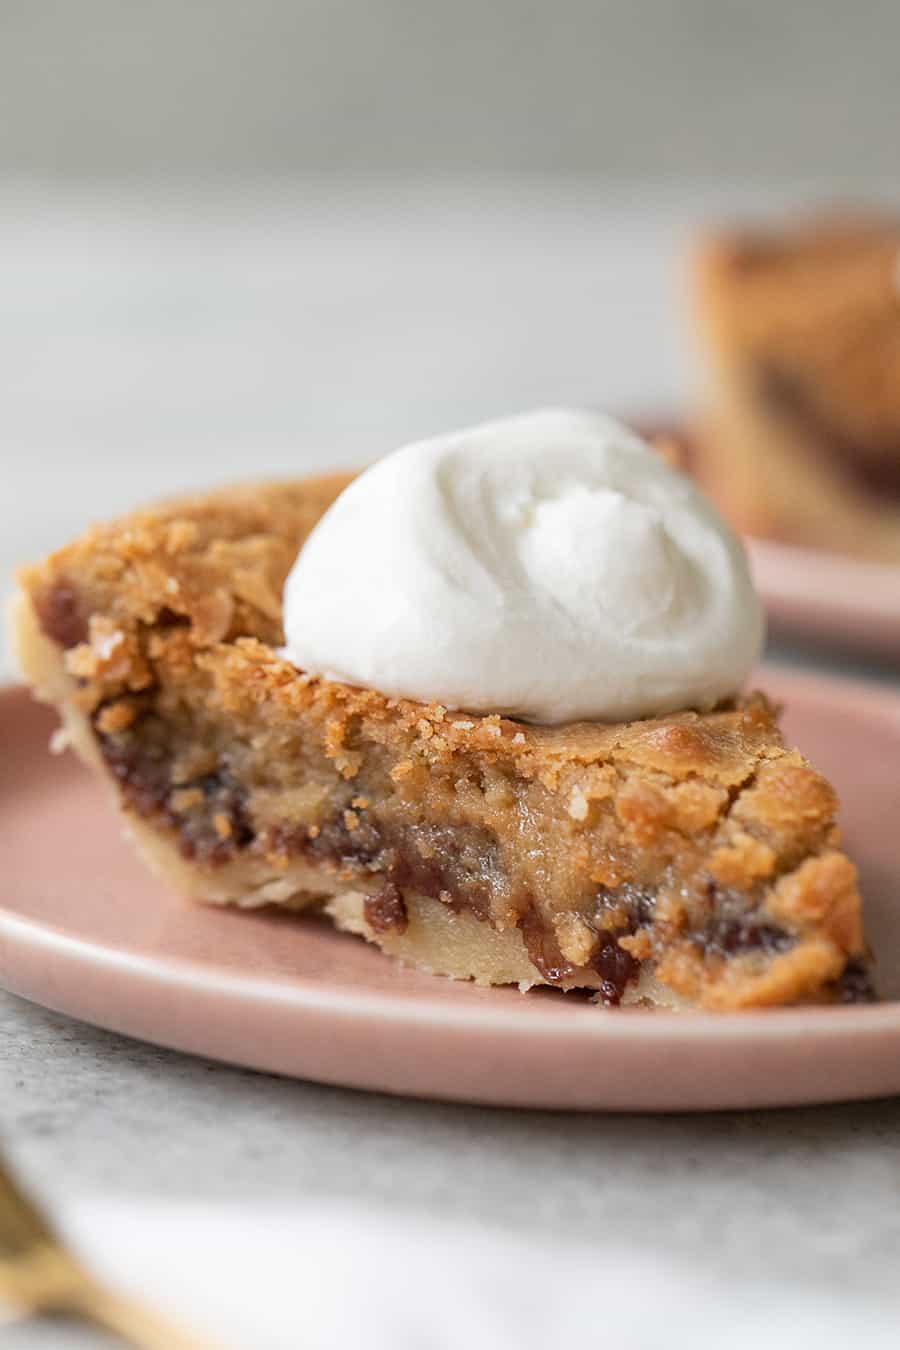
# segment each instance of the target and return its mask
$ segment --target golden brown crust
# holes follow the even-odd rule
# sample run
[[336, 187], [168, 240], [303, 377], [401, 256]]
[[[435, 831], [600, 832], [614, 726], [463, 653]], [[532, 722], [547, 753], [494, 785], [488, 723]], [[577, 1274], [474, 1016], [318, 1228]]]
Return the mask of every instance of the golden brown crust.
[[837, 847], [834, 791], [797, 753], [782, 746], [773, 709], [761, 695], [708, 715], [691, 712], [623, 725], [528, 726], [500, 717], [459, 713], [305, 676], [279, 657], [281, 584], [303, 539], [347, 479], [333, 478], [229, 490], [143, 512], [101, 528], [20, 574], [31, 608], [58, 654], [66, 691], [51, 696], [77, 710], [125, 791], [128, 809], [193, 859], [199, 887], [221, 899], [223, 869], [251, 858], [261, 877], [287, 876], [302, 855], [342, 884], [375, 893], [386, 883], [399, 889], [372, 911], [391, 915], [404, 888], [474, 913], [497, 932], [520, 929], [541, 979], [620, 992], [642, 961], [688, 1003], [721, 1008], [829, 997], [849, 959], [863, 955], [864, 943], [854, 869]]
[[[135, 512], [123, 520], [91, 527], [81, 538], [53, 554], [37, 566], [20, 568], [19, 579], [43, 618], [54, 608], [52, 596], [77, 576], [82, 606], [89, 592], [91, 610], [114, 622], [154, 624], [162, 611], [189, 620], [193, 643], [200, 647], [248, 633], [277, 645], [281, 640], [281, 594], [285, 578], [305, 536], [352, 476], [336, 474], [296, 481], [234, 486]], [[89, 615], [65, 605], [62, 619], [68, 633], [82, 635]]]

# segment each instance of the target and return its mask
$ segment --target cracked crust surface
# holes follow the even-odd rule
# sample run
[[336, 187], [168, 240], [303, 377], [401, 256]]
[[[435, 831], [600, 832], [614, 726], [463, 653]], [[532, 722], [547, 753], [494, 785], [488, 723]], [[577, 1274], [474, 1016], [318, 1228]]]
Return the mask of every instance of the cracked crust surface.
[[592, 989], [606, 1003], [634, 998], [724, 1009], [839, 997], [865, 953], [855, 870], [838, 846], [833, 789], [797, 753], [782, 744], [774, 710], [760, 694], [708, 715], [691, 712], [624, 725], [582, 724], [547, 729], [398, 699], [303, 675], [279, 657], [282, 583], [307, 532], [348, 479], [339, 477], [231, 489], [162, 506], [101, 527], [22, 574], [19, 641], [23, 667], [37, 689], [63, 709], [80, 751], [112, 781], [128, 821], [154, 866], [184, 892], [218, 902], [328, 905], [334, 921], [401, 958], [444, 973], [490, 981]]

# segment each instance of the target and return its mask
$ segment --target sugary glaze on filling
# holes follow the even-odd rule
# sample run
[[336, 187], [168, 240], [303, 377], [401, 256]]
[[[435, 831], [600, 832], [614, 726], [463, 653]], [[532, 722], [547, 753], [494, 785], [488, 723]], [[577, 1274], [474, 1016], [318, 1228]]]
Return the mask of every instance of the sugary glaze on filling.
[[742, 231], [722, 235], [699, 249], [697, 271], [703, 322], [715, 350], [743, 371], [748, 392], [768, 408], [771, 416], [793, 430], [860, 491], [900, 501], [900, 218], [843, 214], [818, 218], [778, 232]]
[[101, 528], [21, 576], [42, 631], [59, 649], [72, 702], [85, 718], [128, 811], [156, 828], [203, 877], [223, 876], [240, 859], [252, 858], [275, 879], [303, 858], [328, 878], [364, 892], [368, 936], [403, 933], [407, 922], [406, 895], [426, 897], [502, 931], [519, 931], [537, 973], [550, 984], [591, 989], [614, 1004], [645, 963], [653, 964], [657, 979], [687, 1000], [713, 1008], [868, 995], [856, 873], [837, 845], [834, 795], [828, 784], [780, 740], [773, 710], [761, 695], [704, 716], [692, 712], [624, 725], [532, 728], [498, 716], [478, 717], [307, 677], [279, 658], [281, 586], [302, 539], [346, 479], [333, 479], [229, 491], [143, 513]]

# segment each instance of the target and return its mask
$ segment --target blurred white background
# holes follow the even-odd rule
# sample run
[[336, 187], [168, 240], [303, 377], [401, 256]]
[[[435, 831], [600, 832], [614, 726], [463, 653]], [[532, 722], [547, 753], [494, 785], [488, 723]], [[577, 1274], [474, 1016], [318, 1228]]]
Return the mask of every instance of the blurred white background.
[[6, 0], [2, 7], [0, 156], [5, 169], [54, 178], [184, 176], [192, 180], [255, 175], [547, 172], [605, 178], [708, 176], [818, 176], [862, 183], [896, 176], [900, 11], [894, 0], [559, 0], [554, 5], [526, 0], [419, 0], [155, 0], [147, 6], [112, 0]]
[[698, 223], [814, 202], [893, 196], [900, 190], [900, 6], [892, 2], [676, 0], [564, 0], [552, 6], [509, 1], [410, 4], [397, 0], [225, 0], [126, 6], [118, 0], [7, 0], [0, 8], [0, 442], [3, 458], [0, 562], [5, 590], [16, 559], [34, 557], [96, 518], [186, 486], [367, 460], [402, 441], [474, 419], [549, 402], [587, 403], [624, 411], [684, 408], [690, 398], [691, 360], [682, 290], [682, 256]]

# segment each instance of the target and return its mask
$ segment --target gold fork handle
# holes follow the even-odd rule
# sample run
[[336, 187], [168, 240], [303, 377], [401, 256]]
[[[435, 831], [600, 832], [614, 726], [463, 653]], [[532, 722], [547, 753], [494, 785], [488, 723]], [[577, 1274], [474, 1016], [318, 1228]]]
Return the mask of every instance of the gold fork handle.
[[113, 1334], [136, 1350], [211, 1350], [210, 1345], [179, 1329], [147, 1308], [138, 1301], [109, 1292], [102, 1288], [91, 1285], [78, 1292], [71, 1305], [72, 1312]]

